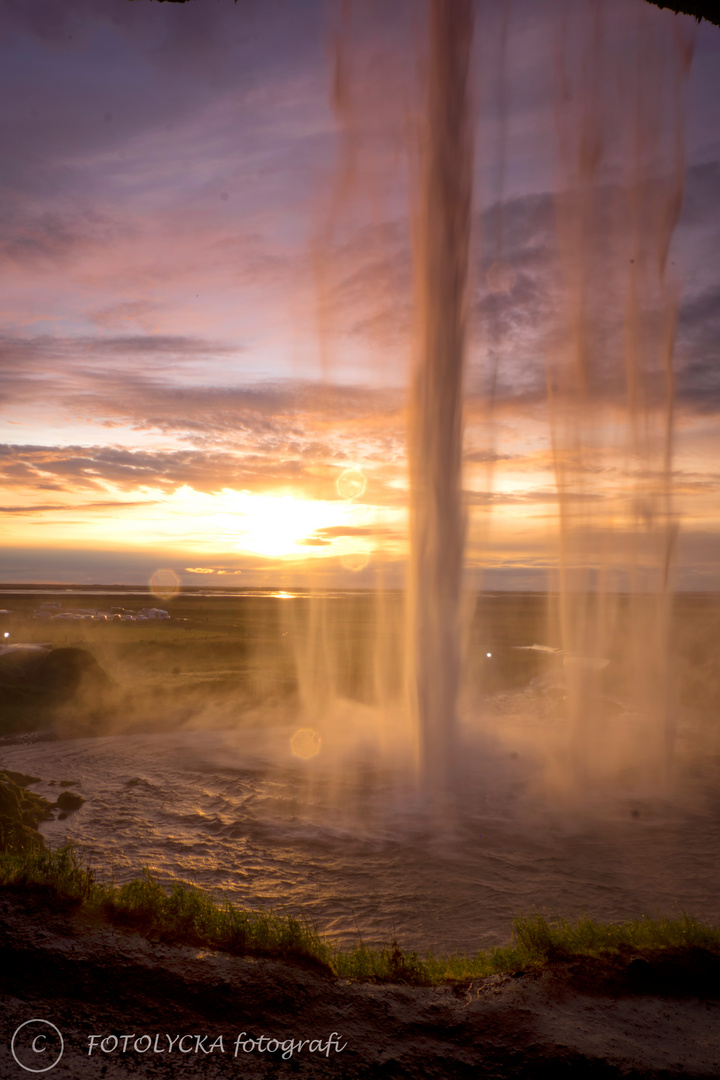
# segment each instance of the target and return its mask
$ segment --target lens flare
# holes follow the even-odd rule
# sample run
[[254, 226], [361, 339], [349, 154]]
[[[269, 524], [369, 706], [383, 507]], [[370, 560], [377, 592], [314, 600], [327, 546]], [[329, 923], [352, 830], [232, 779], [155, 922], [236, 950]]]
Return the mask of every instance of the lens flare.
[[314, 757], [319, 753], [322, 744], [322, 740], [318, 733], [310, 728], [301, 728], [296, 731], [291, 740], [290, 744], [293, 755], [301, 759], [306, 760]]
[[151, 577], [149, 583], [151, 591], [157, 598], [165, 600], [173, 599], [179, 593], [181, 584], [179, 577], [173, 570], [165, 568], [157, 570]]
[[363, 494], [365, 490], [367, 481], [363, 473], [357, 469], [352, 468], [344, 471], [340, 476], [336, 482], [336, 488], [341, 498], [350, 500], [357, 498]]

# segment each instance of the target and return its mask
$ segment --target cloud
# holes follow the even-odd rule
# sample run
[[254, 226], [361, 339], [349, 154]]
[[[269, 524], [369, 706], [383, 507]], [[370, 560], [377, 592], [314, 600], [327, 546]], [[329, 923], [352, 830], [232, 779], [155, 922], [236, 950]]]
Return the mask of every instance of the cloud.
[[320, 547], [332, 545], [334, 540], [349, 537], [359, 537], [380, 539], [397, 538], [400, 534], [398, 530], [385, 526], [378, 526], [374, 525], [362, 526], [339, 525], [319, 529], [311, 536], [299, 541], [299, 545]]
[[34, 514], [58, 511], [98, 510], [96, 511], [117, 510], [132, 508], [146, 508], [158, 504], [157, 500], [130, 501], [126, 500], [111, 500], [80, 503], [64, 503], [5, 506], [0, 506], [0, 514], [34, 515]]
[[[328, 97], [329, 70], [323, 54], [325, 8], [314, 2], [184, 4], [83, 0], [0, 0], [4, 39], [0, 50], [0, 262], [6, 274], [5, 324], [0, 335], [0, 393], [19, 443], [0, 448], [7, 515], [23, 515], [23, 500], [36, 500], [35, 514], [153, 504], [179, 490], [272, 492], [334, 500], [339, 469], [363, 467], [369, 503], [396, 508], [404, 503], [407, 363], [415, 310], [404, 149], [392, 143], [405, 102], [385, 89], [405, 83], [405, 69], [387, 70], [396, 45], [405, 65], [413, 55], [404, 34], [413, 4], [392, 7], [384, 57], [368, 49], [361, 59], [381, 60], [381, 74], [353, 104], [359, 138], [348, 197]], [[591, 312], [582, 336], [588, 359], [587, 399], [579, 405], [561, 384], [573, 434], [598, 410], [614, 425], [628, 401], [622, 339], [631, 272], [623, 254], [629, 234], [608, 225], [624, 198], [614, 174], [598, 191], [582, 259], [564, 266], [556, 223], [561, 205], [524, 155], [547, 115], [537, 93], [550, 54], [545, 19], [523, 2], [512, 51], [519, 64], [508, 103], [508, 182], [514, 195], [487, 205], [491, 183], [479, 186], [471, 283], [466, 418], [471, 431], [465, 461], [473, 478], [484, 462], [517, 481], [520, 491], [467, 494], [476, 505], [527, 506], [552, 502], [551, 455], [527, 451], [548, 442], [547, 360], [559, 355], [574, 315], [573, 274], [580, 269]], [[671, 255], [686, 280], [678, 327], [676, 395], [682, 433], [720, 410], [719, 312], [716, 255], [720, 241], [720, 165], [714, 160], [688, 170], [685, 204]], [[664, 402], [655, 337], [647, 351], [656, 372], [642, 386], [649, 411]], [[329, 547], [335, 538], [384, 535], [369, 529], [320, 530], [305, 540], [306, 547]], [[498, 72], [494, 59], [478, 72], [492, 112]], [[605, 497], [587, 478], [578, 499]], [[325, 384], [315, 376], [323, 350], [328, 360]], [[596, 459], [574, 475], [598, 473]], [[523, 163], [511, 161], [521, 135]], [[604, 476], [608, 488], [628, 475]], [[492, 34], [478, 49], [492, 51]]]
[[709, 225], [716, 230], [720, 228], [715, 211], [720, 203], [720, 161], [712, 160], [690, 166], [686, 173], [682, 213], [680, 220], [681, 229], [695, 230], [696, 229], [705, 230]]
[[676, 394], [679, 404], [688, 412], [696, 412], [702, 414], [714, 414], [720, 411], [720, 286], [715, 285], [686, 300], [681, 309], [678, 332], [678, 351], [680, 355], [676, 380]]
[[476, 450], [464, 454], [463, 461], [469, 463], [494, 463], [500, 461], [506, 461], [511, 460], [512, 455], [495, 451], [485, 450]]
[[[236, 356], [243, 351], [242, 345], [187, 335], [150, 335], [80, 336], [72, 338], [49, 335], [27, 337], [6, 332], [0, 335], [0, 374], [2, 378], [2, 399], [6, 405], [37, 401], [39, 410], [51, 410], [56, 418], [58, 407], [73, 408], [79, 403], [90, 413], [93, 394], [99, 396], [105, 388], [113, 388], [108, 397], [109, 412], [121, 411], [126, 392], [133, 398], [133, 380], [137, 383], [136, 398], [142, 395], [142, 387], [167, 394], [172, 388], [182, 394], [182, 377], [195, 365], [207, 364], [208, 360]], [[149, 367], [155, 372], [151, 379], [142, 375]], [[113, 407], [109, 404], [116, 394], [118, 399]]]
[[106, 215], [85, 210], [81, 212], [46, 211], [35, 214], [8, 211], [3, 215], [0, 230], [0, 268], [4, 262], [11, 271], [17, 265], [40, 271], [53, 272], [61, 265], [93, 249], [103, 249], [117, 242], [120, 237], [127, 235], [128, 227]]
[[63, 503], [57, 503], [55, 504], [36, 504], [32, 506], [0, 506], [0, 513], [5, 514], [15, 514], [26, 515], [67, 509], [67, 505]]
[[387, 529], [370, 526], [353, 526], [341, 525], [328, 527], [318, 530], [318, 536], [328, 539], [349, 536], [370, 536], [385, 535], [388, 531]]
[[[121, 446], [101, 445], [89, 447], [67, 446], [0, 445], [0, 479], [6, 488], [29, 491], [49, 489], [69, 493], [86, 490], [106, 492], [109, 487], [130, 492], [146, 489], [151, 493], [160, 490], [168, 494], [184, 486], [206, 493], [233, 490], [292, 492], [299, 496], [337, 501], [336, 481], [340, 470], [348, 466], [348, 439], [343, 435], [338, 442], [319, 443], [312, 432], [304, 433], [297, 424], [281, 438], [275, 428], [265, 435], [249, 433], [246, 438], [235, 437], [236, 449], [132, 450]], [[398, 493], [386, 487], [394, 473], [381, 453], [384, 461], [370, 472], [373, 500], [393, 502]], [[362, 436], [367, 450], [368, 434], [365, 429]]]
[[[267, 97], [277, 87], [319, 68], [323, 72], [322, 54], [324, 9], [312, 0], [299, 6], [290, 0], [277, 0], [271, 13], [260, 0], [243, 0], [242, 4], [176, 5], [109, 0], [99, 5], [91, 0], [27, 0], [22, 4], [1, 0], [0, 13], [3, 29], [1, 77], [4, 83], [0, 113], [0, 131], [6, 151], [6, 178], [17, 191], [52, 192], [53, 171], [56, 190], [92, 150], [114, 147], [147, 132], [164, 133], [230, 95], [239, 95], [239, 106], [262, 90]], [[11, 95], [17, 106], [8, 108]]]
[[[464, 490], [462, 494], [463, 501], [466, 505], [484, 507], [543, 504], [557, 505], [559, 501], [558, 491], [554, 488], [535, 488], [522, 491], [510, 492], [501, 492]], [[598, 502], [606, 500], [609, 496], [606, 492], [567, 491], [563, 493], [563, 503], [575, 503]]]
[[[632, 260], [633, 222], [629, 214], [629, 193], [618, 184], [608, 184], [596, 190], [592, 207], [595, 218], [575, 247], [561, 248], [557, 222], [568, 215], [566, 196], [545, 193], [513, 198], [489, 206], [478, 216], [477, 231], [482, 238], [481, 259], [476, 269], [471, 328], [473, 360], [468, 377], [469, 394], [505, 409], [543, 404], [547, 395], [546, 361], [551, 360], [551, 378], [563, 375], [556, 361], [566, 344], [575, 319], [585, 354], [588, 406], [628, 402], [625, 362], [628, 314], [635, 316], [641, 334], [637, 376], [642, 380], [644, 400], [650, 408], [664, 406], [666, 395], [662, 330], [652, 311], [671, 310], [675, 298], [672, 280], [665, 297], [652, 279], [653, 265], [636, 268]], [[679, 312], [676, 349], [677, 399], [687, 413], [717, 412], [720, 402], [717, 384], [720, 293], [710, 266], [720, 238], [720, 164], [714, 162], [688, 169], [686, 204], [675, 235], [672, 260], [694, 268], [686, 273]], [[632, 288], [637, 290], [637, 309], [627, 306]], [[649, 200], [662, 197], [650, 184], [644, 196]], [[584, 308], [574, 290], [582, 283]], [[669, 279], [678, 272], [670, 266]]]
[[199, 567], [185, 567], [185, 572], [194, 574], [207, 575], [238, 575], [242, 573], [242, 571], [238, 569], [215, 568]]

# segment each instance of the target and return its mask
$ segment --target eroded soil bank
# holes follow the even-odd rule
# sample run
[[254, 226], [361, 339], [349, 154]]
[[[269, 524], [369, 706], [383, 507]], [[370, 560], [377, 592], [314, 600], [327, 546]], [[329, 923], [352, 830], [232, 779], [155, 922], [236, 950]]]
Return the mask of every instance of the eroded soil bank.
[[[64, 1052], [56, 1067], [44, 1074], [58, 1080], [134, 1077], [173, 1078], [334, 1077], [451, 1078], [568, 1076], [572, 1077], [715, 1077], [720, 1074], [720, 975], [718, 958], [706, 953], [660, 954], [640, 960], [629, 955], [609, 961], [556, 961], [541, 971], [494, 977], [454, 987], [432, 988], [346, 983], [316, 969], [265, 959], [245, 959], [150, 941], [74, 912], [55, 908], [40, 893], [0, 890], [0, 999], [2, 1003], [0, 1069], [2, 1079], [29, 1076], [12, 1057], [11, 1042], [17, 1026], [35, 1018], [50, 1021], [63, 1033]], [[87, 1056], [92, 1036], [134, 1036], [107, 1054], [97, 1047]], [[15, 1048], [24, 1064], [32, 1064], [31, 1025], [16, 1038]], [[285, 1059], [270, 1040], [313, 1040]], [[168, 1037], [184, 1036], [185, 1053], [168, 1049]], [[136, 1051], [133, 1040], [151, 1035], [150, 1050]], [[41, 1039], [37, 1050], [55, 1051]], [[234, 1043], [245, 1033], [237, 1056]]]

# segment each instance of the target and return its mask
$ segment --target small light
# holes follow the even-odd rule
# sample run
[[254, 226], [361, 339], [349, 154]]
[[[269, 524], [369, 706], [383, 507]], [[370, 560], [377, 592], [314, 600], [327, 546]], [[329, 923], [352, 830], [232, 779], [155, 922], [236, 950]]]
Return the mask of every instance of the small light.
[[9, 632], [5, 632], [4, 634], [4, 638], [6, 639], [9, 638], [10, 634]]
[[491, 658], [492, 654], [491, 652], [487, 652], [486, 655], [489, 658]]

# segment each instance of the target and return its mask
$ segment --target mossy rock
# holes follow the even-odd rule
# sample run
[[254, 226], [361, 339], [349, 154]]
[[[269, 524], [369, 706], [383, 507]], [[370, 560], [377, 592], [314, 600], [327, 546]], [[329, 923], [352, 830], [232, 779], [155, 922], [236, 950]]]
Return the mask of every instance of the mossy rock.
[[40, 822], [50, 816], [51, 804], [40, 796], [27, 790], [14, 780], [16, 774], [0, 770], [0, 852], [16, 854], [36, 848], [44, 848], [44, 841], [37, 828]]
[[0, 775], [7, 777], [15, 784], [23, 788], [27, 787], [28, 785], [40, 782], [41, 778], [26, 774], [9, 770], [1, 770]]
[[19, 821], [21, 817], [20, 802], [17, 785], [8, 779], [6, 773], [0, 774], [0, 815], [16, 817]]

